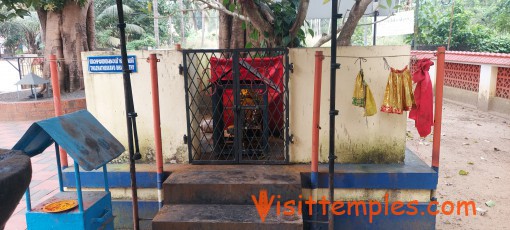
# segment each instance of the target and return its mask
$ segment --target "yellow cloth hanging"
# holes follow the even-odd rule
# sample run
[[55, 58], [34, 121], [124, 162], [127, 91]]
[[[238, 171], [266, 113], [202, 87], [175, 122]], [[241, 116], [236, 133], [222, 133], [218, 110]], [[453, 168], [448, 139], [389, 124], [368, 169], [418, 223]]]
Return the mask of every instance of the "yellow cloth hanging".
[[359, 107], [363, 107], [365, 109], [365, 113], [364, 116], [371, 116], [377, 113], [377, 107], [371, 91], [370, 89], [364, 80], [364, 75], [362, 70], [360, 70], [356, 78], [355, 83], [353, 96], [352, 100], [352, 104]]
[[354, 91], [352, 100], [352, 104], [356, 106], [363, 107], [365, 106], [365, 93], [363, 85], [363, 76], [364, 78], [363, 72], [364, 71], [360, 70], [357, 75], [355, 82]]
[[370, 89], [368, 85], [366, 84], [365, 83], [366, 89], [366, 100], [365, 111], [365, 115], [363, 116], [371, 116], [376, 114], [377, 112], [377, 107], [374, 98]]
[[412, 80], [411, 75], [409, 71], [406, 66], [403, 70], [396, 70], [392, 68], [389, 76], [384, 96], [383, 103], [381, 107], [381, 112], [401, 114], [405, 111], [408, 111], [415, 106], [414, 95], [412, 91]]

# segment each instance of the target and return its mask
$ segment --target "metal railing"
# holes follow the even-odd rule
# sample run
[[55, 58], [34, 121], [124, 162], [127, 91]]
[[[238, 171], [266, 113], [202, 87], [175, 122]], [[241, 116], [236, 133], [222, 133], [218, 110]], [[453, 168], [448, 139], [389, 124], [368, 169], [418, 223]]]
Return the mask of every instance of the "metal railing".
[[289, 128], [289, 95], [288, 86], [289, 72], [288, 49], [261, 49], [205, 50], [183, 50], [183, 64], [182, 72], [185, 78], [188, 132], [184, 139], [188, 145], [190, 162], [197, 164], [220, 164], [247, 163], [270, 164], [283, 164], [288, 162]]
[[30, 73], [33, 73], [41, 77], [43, 77], [43, 72], [45, 60], [44, 57], [4, 57], [3, 59], [7, 61], [11, 66], [19, 72], [19, 77], [20, 79], [24, 76]]

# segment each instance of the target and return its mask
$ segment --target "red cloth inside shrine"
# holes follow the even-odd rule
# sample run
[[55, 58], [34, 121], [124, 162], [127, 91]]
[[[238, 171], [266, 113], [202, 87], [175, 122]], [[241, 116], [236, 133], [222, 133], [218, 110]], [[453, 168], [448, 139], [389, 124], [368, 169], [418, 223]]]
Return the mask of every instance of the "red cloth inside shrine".
[[[253, 74], [246, 68], [239, 64], [239, 70], [240, 74], [239, 79], [241, 86], [244, 86], [259, 95], [264, 95], [266, 92], [268, 96], [269, 116], [269, 127], [271, 131], [278, 129], [279, 130], [283, 127], [284, 119], [283, 120], [284, 112], [284, 84], [283, 80], [284, 68], [282, 55], [276, 57], [254, 58], [243, 58], [238, 61], [243, 61], [251, 66], [259, 72], [265, 80], [273, 83], [273, 87], [266, 84], [266, 90], [255, 88], [259, 85], [265, 83], [254, 74]], [[217, 85], [227, 81], [233, 82], [233, 59], [210, 57], [211, 76], [210, 83]], [[233, 88], [227, 88], [223, 90], [222, 98], [223, 106], [223, 117], [225, 124], [225, 129], [234, 123], [234, 113], [232, 109], [234, 102]], [[277, 90], [273, 89], [274, 86]]]

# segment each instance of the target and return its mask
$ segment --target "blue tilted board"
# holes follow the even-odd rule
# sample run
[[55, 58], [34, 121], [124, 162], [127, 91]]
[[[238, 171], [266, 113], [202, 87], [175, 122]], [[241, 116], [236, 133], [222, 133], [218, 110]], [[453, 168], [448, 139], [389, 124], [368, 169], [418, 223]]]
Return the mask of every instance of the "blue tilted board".
[[[123, 153], [125, 149], [119, 141], [86, 110], [76, 112], [36, 122], [32, 124], [23, 136], [12, 149], [20, 150], [31, 157], [40, 154], [54, 142], [60, 189], [58, 193], [34, 207], [31, 206], [30, 197], [30, 188], [26, 192], [27, 210], [26, 217], [28, 229], [63, 229], [81, 230], [114, 229], [114, 219], [108, 182], [106, 164]], [[59, 146], [66, 150], [74, 161], [74, 171], [76, 187], [76, 191], [63, 191], [63, 179], [60, 167]], [[81, 192], [80, 168], [90, 171], [99, 168], [103, 166], [103, 177], [105, 191]], [[78, 207], [70, 210], [58, 213], [50, 213], [43, 211], [44, 205], [63, 200], [78, 200]]]
[[77, 112], [36, 122], [32, 124], [23, 136], [12, 149], [15, 150], [21, 150], [31, 157], [40, 154], [54, 142], [67, 151], [67, 152], [81, 167], [87, 171], [99, 168], [122, 154], [125, 150], [122, 144], [103, 126], [99, 122], [92, 114], [85, 110], [82, 110]]

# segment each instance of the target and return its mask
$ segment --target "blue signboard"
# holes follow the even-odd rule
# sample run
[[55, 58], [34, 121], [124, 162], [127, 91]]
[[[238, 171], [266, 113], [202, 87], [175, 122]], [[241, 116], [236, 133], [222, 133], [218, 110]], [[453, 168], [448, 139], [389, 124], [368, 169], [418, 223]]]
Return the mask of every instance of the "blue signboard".
[[[89, 73], [122, 73], [122, 60], [121, 56], [93, 56], [88, 57]], [[128, 61], [129, 69], [133, 72], [137, 72], [137, 64], [135, 55], [128, 55]]]

